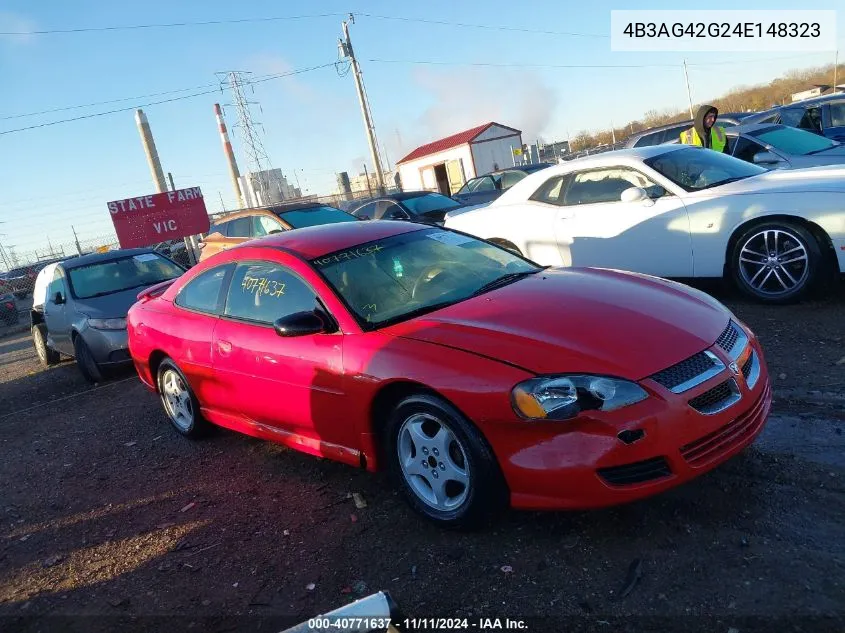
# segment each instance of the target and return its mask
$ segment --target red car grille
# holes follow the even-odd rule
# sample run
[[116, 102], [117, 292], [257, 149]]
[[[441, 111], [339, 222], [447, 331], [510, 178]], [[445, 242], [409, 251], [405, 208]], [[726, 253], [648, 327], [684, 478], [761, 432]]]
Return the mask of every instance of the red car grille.
[[730, 321], [717, 340], [716, 344], [727, 353], [731, 353], [732, 350], [738, 339], [739, 335], [732, 321]]
[[598, 469], [598, 473], [607, 483], [617, 486], [631, 485], [671, 476], [671, 471], [669, 465], [664, 457], [657, 457], [624, 465]]
[[763, 423], [763, 419], [758, 419], [771, 388], [767, 386], [763, 394], [758, 400], [750, 411], [717, 430], [682, 447], [680, 451], [685, 460], [693, 467], [700, 467], [720, 457], [754, 433]]

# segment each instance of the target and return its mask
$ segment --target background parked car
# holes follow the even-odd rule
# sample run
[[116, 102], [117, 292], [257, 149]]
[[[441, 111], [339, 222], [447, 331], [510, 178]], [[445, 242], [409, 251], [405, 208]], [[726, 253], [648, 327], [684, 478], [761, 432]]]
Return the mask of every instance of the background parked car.
[[78, 257], [44, 267], [36, 281], [31, 314], [31, 329], [33, 344], [42, 364], [48, 366], [58, 362], [60, 354], [74, 357], [83, 376], [90, 382], [98, 382], [102, 379], [104, 370], [131, 362], [127, 345], [126, 314], [141, 290], [180, 276], [185, 271], [182, 267], [151, 249], [127, 249]]
[[490, 240], [544, 265], [613, 268], [669, 278], [731, 278], [741, 290], [758, 301], [770, 303], [794, 302], [821, 288], [837, 274], [845, 272], [845, 229], [841, 217], [845, 190], [845, 166], [816, 170], [769, 170], [722, 153], [684, 145], [665, 145], [611, 152], [569, 162], [529, 176], [488, 206], [446, 219], [445, 226]]
[[369, 200], [352, 211], [353, 215], [363, 220], [404, 220], [429, 224], [442, 225], [447, 214], [452, 214], [485, 205], [465, 205], [451, 198], [436, 192], [421, 191], [395, 193]]
[[317, 203], [303, 203], [297, 204], [279, 205], [240, 211], [223, 217], [213, 224], [200, 243], [201, 253], [199, 261], [203, 261], [216, 253], [249, 240], [280, 232], [314, 225], [353, 221], [358, 220], [348, 213], [334, 207]]
[[774, 124], [746, 124], [727, 129], [727, 151], [736, 158], [768, 168], [779, 169], [803, 168], [845, 163], [845, 145], [838, 142], [802, 129]]
[[744, 123], [776, 123], [799, 128], [839, 141], [845, 142], [845, 92], [839, 92], [781, 106], [748, 117]]
[[7, 293], [5, 294], [0, 294], [0, 323], [7, 325], [13, 325], [18, 323], [19, 317], [15, 298], [12, 293]]
[[527, 175], [551, 166], [551, 163], [536, 163], [496, 171], [468, 180], [457, 193], [453, 194], [452, 198], [463, 204], [478, 204], [492, 201], [497, 198], [505, 191], [521, 180]]
[[[641, 131], [629, 136], [623, 146], [629, 148], [657, 145], [678, 140], [681, 133], [694, 125], [692, 119], [682, 122], [674, 123]], [[716, 124], [726, 129], [739, 124], [753, 113], [720, 113]]]
[[31, 292], [38, 272], [35, 266], [29, 265], [10, 269], [8, 272], [0, 274], [0, 293], [12, 293], [16, 298], [23, 299]]

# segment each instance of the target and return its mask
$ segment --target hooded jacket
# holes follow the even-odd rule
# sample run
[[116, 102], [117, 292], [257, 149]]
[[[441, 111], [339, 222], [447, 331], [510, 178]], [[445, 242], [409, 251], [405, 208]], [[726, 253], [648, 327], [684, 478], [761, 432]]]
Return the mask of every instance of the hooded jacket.
[[718, 117], [718, 109], [710, 105], [702, 105], [699, 108], [694, 118], [694, 128], [706, 148], [712, 148], [711, 131], [712, 130], [705, 127], [704, 122], [706, 115], [712, 111]]
[[705, 117], [712, 111], [718, 117], [718, 111], [715, 107], [708, 105], [704, 105], [699, 108], [694, 120], [694, 126], [686, 130], [680, 134], [680, 142], [684, 144], [701, 146], [719, 152], [725, 152], [727, 147], [727, 138], [722, 127], [715, 124], [709, 129], [705, 128], [704, 121]]

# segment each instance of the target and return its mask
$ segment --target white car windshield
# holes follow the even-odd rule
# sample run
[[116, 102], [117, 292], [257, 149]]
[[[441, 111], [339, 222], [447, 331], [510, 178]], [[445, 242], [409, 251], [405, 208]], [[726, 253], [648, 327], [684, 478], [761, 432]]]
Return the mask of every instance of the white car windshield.
[[726, 154], [698, 147], [685, 147], [674, 151], [669, 151], [645, 160], [645, 164], [687, 191], [695, 191], [712, 188], [731, 182], [766, 173], [766, 169], [746, 162]]

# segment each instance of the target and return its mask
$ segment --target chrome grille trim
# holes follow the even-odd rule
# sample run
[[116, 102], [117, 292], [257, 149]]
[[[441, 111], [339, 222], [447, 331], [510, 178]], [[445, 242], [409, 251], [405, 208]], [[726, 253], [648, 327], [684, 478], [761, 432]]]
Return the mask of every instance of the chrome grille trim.
[[[731, 379], [698, 396], [690, 401], [690, 406], [704, 415], [714, 415], [726, 410], [741, 400], [742, 395], [735, 379]], [[693, 404], [696, 400], [705, 396], [711, 392], [721, 389], [726, 386], [727, 387], [728, 395], [717, 402], [704, 406], [697, 406]]]
[[756, 352], [752, 350], [751, 354], [746, 362], [747, 366], [750, 362], [750, 367], [748, 367], [748, 373], [746, 376], [746, 366], [743, 367], [743, 371], [748, 389], [753, 389], [760, 377], [761, 369], [759, 358]]
[[725, 329], [716, 341], [716, 345], [720, 347], [729, 356], [732, 361], [736, 361], [743, 353], [749, 342], [748, 336], [742, 328], [731, 319]]
[[[716, 355], [709, 351], [705, 351], [649, 377], [667, 388], [674, 394], [681, 394], [709, 380], [726, 369], [725, 363], [719, 359]], [[701, 373], [690, 378], [681, 383], [674, 385], [665, 384], [662, 378], [661, 374], [666, 374], [675, 368], [701, 355], [704, 355], [713, 365]]]

